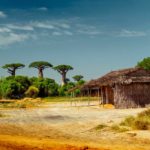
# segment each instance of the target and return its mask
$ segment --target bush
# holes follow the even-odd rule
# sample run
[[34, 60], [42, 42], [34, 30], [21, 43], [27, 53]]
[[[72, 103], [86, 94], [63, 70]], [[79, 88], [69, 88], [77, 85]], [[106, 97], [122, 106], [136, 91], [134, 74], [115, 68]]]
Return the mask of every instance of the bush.
[[39, 89], [33, 86], [30, 86], [26, 92], [25, 91], [26, 96], [33, 98], [36, 98], [37, 97], [39, 93]]
[[34, 77], [30, 79], [32, 85], [38, 88], [39, 92], [38, 96], [41, 97], [56, 96], [58, 95], [58, 86], [55, 81], [55, 80], [48, 78], [38, 78]]
[[125, 119], [125, 120], [120, 123], [120, 125], [128, 126], [134, 129], [139, 130], [146, 130], [150, 129], [150, 109], [149, 109], [147, 110], [146, 110], [138, 114], [137, 117], [130, 116]]
[[150, 122], [146, 120], [142, 119], [139, 119], [139, 118], [135, 120], [133, 125], [133, 129], [142, 130], [148, 130], [150, 127]]
[[93, 129], [97, 130], [101, 130], [109, 126], [105, 125], [106, 124], [100, 124], [98, 125]]
[[116, 132], [124, 132], [129, 131], [129, 129], [124, 127], [122, 127], [118, 125], [115, 124], [111, 126], [111, 130], [115, 131]]
[[126, 126], [130, 126], [129, 127], [133, 125], [135, 118], [133, 116], [129, 116], [125, 118], [126, 119], [119, 124], [121, 125]]
[[28, 78], [23, 76], [13, 76], [5, 78], [0, 81], [0, 95], [2, 98], [6, 98], [15, 99], [21, 98], [23, 97], [25, 92], [28, 88], [30, 86], [30, 82]]

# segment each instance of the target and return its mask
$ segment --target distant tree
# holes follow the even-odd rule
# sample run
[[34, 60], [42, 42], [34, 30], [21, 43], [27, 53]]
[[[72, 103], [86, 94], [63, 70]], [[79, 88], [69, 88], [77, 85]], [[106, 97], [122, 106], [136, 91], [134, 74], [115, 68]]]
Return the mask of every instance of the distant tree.
[[82, 75], [76, 75], [72, 77], [75, 81], [79, 82], [80, 80], [84, 78]]
[[66, 85], [67, 81], [66, 83], [67, 79], [66, 81], [66, 75], [69, 70], [73, 70], [73, 67], [69, 65], [59, 65], [55, 67], [52, 68], [57, 71], [61, 74], [62, 78], [62, 86], [65, 85]]
[[137, 63], [137, 67], [139, 67], [143, 68], [147, 70], [150, 70], [150, 57], [146, 57], [148, 58], [145, 58], [141, 61]]
[[38, 69], [38, 76], [41, 78], [43, 78], [43, 70], [47, 68], [53, 67], [53, 65], [48, 62], [44, 61], [34, 61], [36, 62], [32, 62], [29, 66], [30, 69], [31, 67], [34, 68]]
[[10, 64], [6, 64], [3, 66], [2, 67], [3, 69], [7, 69], [8, 73], [12, 76], [15, 76], [16, 72], [17, 69], [21, 69], [21, 68], [25, 67], [25, 65], [20, 63], [14, 63]]

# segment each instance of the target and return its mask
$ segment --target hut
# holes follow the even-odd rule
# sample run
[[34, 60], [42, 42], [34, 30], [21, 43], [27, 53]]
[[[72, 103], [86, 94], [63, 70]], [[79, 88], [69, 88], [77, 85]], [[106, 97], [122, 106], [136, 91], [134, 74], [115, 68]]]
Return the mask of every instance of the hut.
[[119, 70], [115, 71], [111, 71], [111, 72], [103, 76], [84, 85], [81, 89], [82, 93], [83, 92], [87, 91], [87, 89], [92, 91], [92, 89], [97, 89], [97, 94], [99, 93], [100, 97], [101, 95], [102, 103], [105, 104], [112, 104], [116, 107], [114, 108], [129, 108], [144, 107], [149, 104], [150, 104], [150, 70], [146, 70], [141, 68], [129, 68], [127, 69]]

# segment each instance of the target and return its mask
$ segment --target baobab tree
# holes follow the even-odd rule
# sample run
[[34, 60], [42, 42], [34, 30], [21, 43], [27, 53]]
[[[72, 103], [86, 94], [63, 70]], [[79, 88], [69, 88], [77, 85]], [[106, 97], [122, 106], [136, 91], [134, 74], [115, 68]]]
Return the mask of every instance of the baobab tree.
[[64, 86], [67, 82], [66, 83], [67, 79], [66, 81], [66, 75], [69, 70], [73, 70], [73, 67], [69, 65], [59, 65], [52, 68], [57, 71], [59, 72], [57, 73], [60, 73], [62, 77], [62, 86]]
[[85, 78], [81, 75], [76, 75], [72, 77], [76, 82], [78, 82], [82, 79]]
[[44, 61], [34, 61], [36, 62], [32, 62], [29, 66], [30, 69], [31, 67], [34, 68], [38, 69], [38, 76], [39, 78], [43, 78], [43, 71], [44, 69], [53, 67], [53, 65], [48, 62]]
[[25, 65], [20, 63], [13, 63], [11, 64], [6, 64], [3, 66], [2, 67], [3, 69], [7, 69], [8, 73], [12, 76], [15, 76], [16, 75], [16, 71], [17, 69], [21, 69], [21, 68], [25, 67]]

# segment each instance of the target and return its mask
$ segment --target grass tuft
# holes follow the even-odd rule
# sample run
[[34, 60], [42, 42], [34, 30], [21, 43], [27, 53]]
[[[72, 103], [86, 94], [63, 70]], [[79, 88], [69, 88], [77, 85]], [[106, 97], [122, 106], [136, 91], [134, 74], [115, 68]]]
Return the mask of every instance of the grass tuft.
[[120, 126], [116, 124], [114, 124], [111, 126], [111, 130], [115, 131], [116, 132], [124, 132], [129, 131], [129, 129], [125, 127]]
[[150, 128], [150, 109], [146, 110], [138, 114], [137, 117], [130, 116], [126, 118], [124, 118], [126, 119], [119, 124], [121, 125], [131, 127], [132, 129], [141, 130], [149, 130]]
[[106, 125], [104, 124], [100, 124], [95, 127], [93, 129], [98, 131], [103, 129], [109, 126]]

